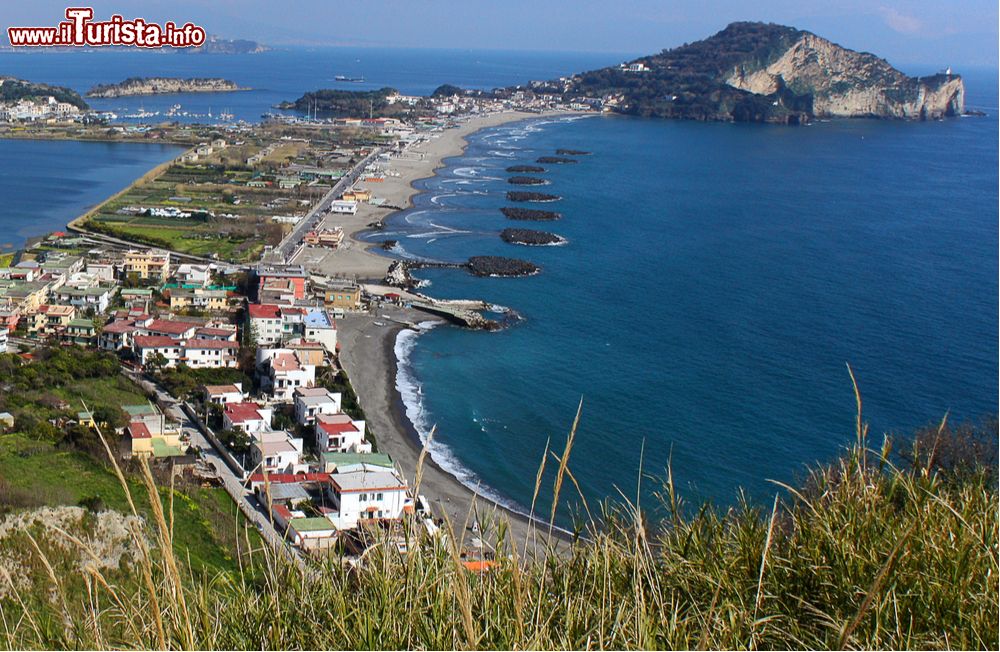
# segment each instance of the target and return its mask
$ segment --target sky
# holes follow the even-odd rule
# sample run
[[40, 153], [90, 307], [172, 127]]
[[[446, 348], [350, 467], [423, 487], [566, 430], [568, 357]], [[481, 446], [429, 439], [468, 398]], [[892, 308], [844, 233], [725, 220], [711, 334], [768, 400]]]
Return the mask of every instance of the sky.
[[[811, 31], [851, 49], [873, 52], [899, 66], [925, 66], [931, 71], [948, 66], [998, 66], [998, 0], [757, 0], [683, 0], [407, 0], [92, 0], [78, 5], [94, 7], [97, 20], [115, 13], [162, 23], [167, 20], [198, 23], [210, 33], [229, 38], [247, 38], [271, 45], [349, 46], [584, 51], [645, 54], [704, 38], [736, 20], [757, 20], [780, 23]], [[0, 26], [52, 25], [60, 20], [69, 0], [1, 1]]]

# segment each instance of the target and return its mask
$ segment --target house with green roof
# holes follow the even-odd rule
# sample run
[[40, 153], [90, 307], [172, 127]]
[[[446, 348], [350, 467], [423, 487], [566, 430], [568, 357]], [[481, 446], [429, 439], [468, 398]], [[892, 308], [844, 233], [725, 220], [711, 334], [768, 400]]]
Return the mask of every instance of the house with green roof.
[[392, 470], [394, 465], [389, 455], [384, 453], [324, 452], [320, 453], [324, 473], [345, 473], [353, 471], [370, 470]]

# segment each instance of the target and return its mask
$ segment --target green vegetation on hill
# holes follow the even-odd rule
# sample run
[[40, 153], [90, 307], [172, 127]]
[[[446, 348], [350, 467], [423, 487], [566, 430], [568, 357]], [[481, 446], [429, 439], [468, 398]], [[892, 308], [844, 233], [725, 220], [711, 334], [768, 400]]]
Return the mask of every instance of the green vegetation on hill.
[[55, 86], [10, 78], [0, 78], [0, 102], [16, 102], [22, 99], [41, 100], [49, 96], [55, 97], [56, 101], [69, 103], [83, 110], [90, 109], [85, 101], [77, 92], [65, 87]]
[[407, 112], [409, 107], [395, 103], [389, 103], [386, 98], [399, 92], [394, 88], [385, 87], [377, 90], [365, 91], [354, 91], [331, 89], [324, 89], [307, 92], [295, 101], [282, 103], [279, 108], [292, 109], [304, 112], [317, 112], [323, 116], [346, 117], [381, 117], [397, 115]]

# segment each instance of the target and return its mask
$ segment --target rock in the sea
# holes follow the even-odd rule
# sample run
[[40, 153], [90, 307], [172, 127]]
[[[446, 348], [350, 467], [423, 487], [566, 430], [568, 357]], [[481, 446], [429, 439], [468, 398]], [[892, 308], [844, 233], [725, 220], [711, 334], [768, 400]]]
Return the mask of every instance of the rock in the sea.
[[501, 239], [510, 244], [537, 246], [560, 244], [565, 242], [564, 238], [556, 234], [543, 231], [526, 229], [507, 228], [500, 232]]
[[476, 256], [469, 259], [468, 267], [472, 274], [479, 276], [512, 277], [527, 276], [535, 274], [541, 269], [532, 262], [517, 259], [494, 256]]
[[516, 185], [542, 185], [549, 184], [547, 180], [541, 178], [525, 176], [514, 176], [509, 178], [508, 179], [508, 183]]
[[560, 148], [556, 150], [556, 154], [560, 155], [573, 156], [581, 156], [590, 155], [592, 152], [581, 150]]
[[557, 195], [536, 192], [524, 191], [507, 191], [506, 196], [509, 201], [520, 202], [553, 202], [562, 199]]
[[391, 250], [398, 246], [398, 240], [385, 240], [380, 243], [380, 248], [384, 250]]
[[387, 285], [406, 289], [415, 287], [417, 283], [410, 273], [406, 261], [392, 261], [388, 269], [384, 280]]
[[551, 156], [542, 156], [535, 160], [539, 163], [550, 164], [571, 164], [579, 162], [571, 158]]
[[557, 212], [533, 209], [529, 209], [514, 207], [503, 207], [499, 210], [509, 219], [523, 221], [546, 221], [557, 220], [561, 218], [561, 214]]
[[506, 168], [506, 172], [511, 173], [541, 173], [545, 172], [545, 168], [539, 166], [525, 165], [514, 165]]

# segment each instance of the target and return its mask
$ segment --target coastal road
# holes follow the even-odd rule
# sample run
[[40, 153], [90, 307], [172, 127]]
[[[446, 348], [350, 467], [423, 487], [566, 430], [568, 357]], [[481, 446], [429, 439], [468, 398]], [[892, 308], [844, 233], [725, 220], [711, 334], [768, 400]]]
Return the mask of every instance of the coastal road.
[[288, 546], [282, 534], [275, 529], [274, 525], [254, 495], [245, 488], [241, 480], [228, 465], [220, 453], [188, 416], [180, 402], [161, 387], [140, 374], [123, 370], [126, 376], [138, 384], [146, 391], [154, 394], [157, 402], [166, 416], [180, 425], [183, 434], [187, 435], [192, 446], [199, 448], [201, 458], [213, 467], [222, 482], [224, 488], [243, 513], [253, 524], [264, 540], [275, 550], [285, 552], [289, 558], [301, 566], [303, 562], [298, 552]]
[[325, 196], [295, 225], [290, 233], [270, 252], [265, 256], [265, 260], [271, 262], [285, 262], [302, 240], [305, 234], [320, 222], [316, 218], [328, 209], [331, 203], [345, 190], [356, 182], [364, 170], [381, 152], [381, 148], [376, 147], [337, 182]]

